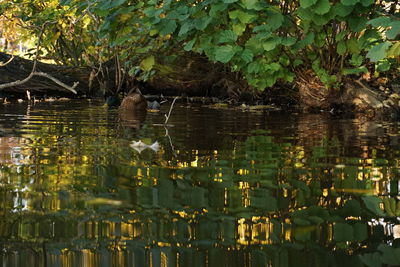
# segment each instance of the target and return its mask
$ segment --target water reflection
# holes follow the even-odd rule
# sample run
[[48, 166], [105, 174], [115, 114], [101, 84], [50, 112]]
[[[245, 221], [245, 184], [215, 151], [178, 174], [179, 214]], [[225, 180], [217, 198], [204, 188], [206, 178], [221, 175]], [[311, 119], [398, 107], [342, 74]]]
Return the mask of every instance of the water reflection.
[[[164, 121], [163, 110], [158, 114], [149, 114], [141, 127], [131, 127], [122, 123], [116, 110], [109, 110], [94, 102], [71, 101], [66, 103], [38, 103], [34, 106], [14, 108], [5, 106], [0, 116], [0, 126], [3, 130], [0, 139], [0, 208], [1, 260], [5, 266], [23, 266], [28, 261], [37, 266], [291, 266], [335, 266], [368, 264], [372, 258], [377, 263], [396, 265], [397, 242], [398, 215], [391, 216], [386, 202], [398, 205], [398, 133], [397, 124], [386, 122], [372, 123], [359, 118], [341, 120], [325, 115], [291, 115], [266, 111], [224, 110], [205, 107], [181, 105], [176, 106], [167, 129], [159, 126]], [[139, 153], [130, 147], [132, 140], [141, 140], [148, 144], [158, 141], [160, 148], [157, 152], [147, 149]]]

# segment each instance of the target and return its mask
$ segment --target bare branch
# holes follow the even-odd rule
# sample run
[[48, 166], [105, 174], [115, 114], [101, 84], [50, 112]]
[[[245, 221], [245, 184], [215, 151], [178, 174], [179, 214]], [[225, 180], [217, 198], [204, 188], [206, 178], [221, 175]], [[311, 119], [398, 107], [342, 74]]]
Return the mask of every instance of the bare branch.
[[73, 86], [71, 87], [63, 83], [49, 74], [42, 72], [37, 72], [36, 70], [39, 57], [40, 50], [40, 46], [45, 28], [48, 24], [52, 23], [54, 22], [46, 21], [41, 27], [37, 45], [36, 48], [36, 53], [31, 73], [25, 78], [25, 79], [3, 84], [0, 85], [0, 89], [4, 89], [4, 88], [17, 86], [23, 84], [27, 82], [34, 76], [40, 76], [45, 77], [51, 80], [62, 87], [74, 93], [75, 94], [77, 94], [77, 92], [74, 88], [79, 84], [79, 82], [75, 82]]
[[167, 123], [170, 117], [175, 101], [180, 97], [175, 97], [173, 100], [172, 105], [171, 103], [170, 109], [168, 115], [165, 115], [166, 119], [164, 123], [164, 124], [168, 124]]
[[10, 63], [14, 58], [16, 56], [12, 55], [10, 59], [6, 62], [5, 63], [1, 62], [0, 63], [0, 67], [3, 67]]
[[18, 80], [16, 81], [3, 84], [0, 85], [0, 89], [4, 89], [4, 88], [17, 86], [25, 83], [30, 80], [33, 76], [34, 72], [31, 72], [26, 78], [22, 80]]
[[75, 89], [79, 83], [80, 82], [75, 82], [72, 87], [69, 86], [65, 84], [59, 80], [48, 74], [43, 72], [34, 72], [34, 75], [45, 77], [51, 80], [60, 86], [74, 93], [75, 94], [77, 94], [77, 91]]

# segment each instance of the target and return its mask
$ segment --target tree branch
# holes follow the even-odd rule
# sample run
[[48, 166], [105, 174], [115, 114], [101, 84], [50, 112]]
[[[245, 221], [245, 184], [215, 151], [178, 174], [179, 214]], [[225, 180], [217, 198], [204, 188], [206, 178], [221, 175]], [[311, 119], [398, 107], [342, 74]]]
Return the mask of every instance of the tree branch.
[[165, 119], [164, 125], [167, 124], [168, 121], [170, 117], [175, 101], [180, 97], [175, 97], [173, 100], [172, 105], [171, 103], [170, 109], [168, 115], [165, 115], [166, 121]]
[[[31, 73], [24, 79], [22, 80], [18, 80], [16, 81], [3, 84], [0, 85], [0, 89], [3, 89], [9, 87], [14, 87], [23, 84], [27, 82], [34, 76], [40, 76], [45, 77], [51, 80], [60, 86], [74, 93], [75, 94], [77, 94], [77, 92], [74, 88], [79, 84], [79, 82], [75, 82], [73, 86], [71, 87], [65, 84], [57, 79], [46, 73], [42, 72], [38, 72], [36, 71], [38, 59], [39, 59], [40, 47], [41, 42], [46, 25], [52, 22], [46, 21], [42, 26], [39, 35], [38, 42], [36, 48], [36, 52]], [[0, 65], [0, 67], [5, 65], [9, 63], [14, 58], [12, 57], [7, 63]]]
[[4, 62], [6, 63], [0, 62], [0, 67], [3, 67], [10, 63], [14, 58], [14, 55], [12, 55], [10, 59], [6, 62]]

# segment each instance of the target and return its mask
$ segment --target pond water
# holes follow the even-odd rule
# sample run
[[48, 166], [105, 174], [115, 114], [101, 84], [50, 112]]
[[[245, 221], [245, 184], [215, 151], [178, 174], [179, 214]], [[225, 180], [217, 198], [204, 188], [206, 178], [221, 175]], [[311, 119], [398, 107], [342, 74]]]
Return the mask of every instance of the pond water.
[[[162, 125], [169, 107], [164, 105], [159, 113], [136, 114], [129, 121], [120, 118], [116, 109], [105, 108], [99, 101], [70, 101], [40, 102], [33, 105], [21, 104], [4, 105], [0, 107], [0, 257], [3, 266], [69, 266], [192, 266], [361, 266], [400, 265], [400, 225], [396, 217], [400, 215], [399, 186], [399, 124], [394, 122], [371, 121], [358, 117], [347, 119], [334, 118], [326, 114], [292, 114], [282, 111], [231, 109], [180, 103], [175, 105], [167, 126]], [[150, 144], [157, 142], [152, 148], [133, 146], [133, 140]]]

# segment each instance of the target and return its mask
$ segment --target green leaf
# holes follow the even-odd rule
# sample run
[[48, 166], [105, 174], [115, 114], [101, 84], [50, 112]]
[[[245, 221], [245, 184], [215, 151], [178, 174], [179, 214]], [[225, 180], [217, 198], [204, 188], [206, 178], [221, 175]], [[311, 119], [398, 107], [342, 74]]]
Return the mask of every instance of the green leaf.
[[294, 47], [296, 49], [302, 49], [307, 46], [311, 44], [314, 41], [315, 35], [313, 32], [309, 32], [306, 37], [302, 40], [298, 42], [297, 43]]
[[[146, 16], [151, 17], [159, 17], [159, 16], [162, 12], [162, 10], [160, 9], [158, 9], [154, 7], [148, 7], [143, 10], [144, 14], [146, 14]], [[104, 3], [106, 3], [105, 1]], [[109, 8], [108, 6], [107, 8]]]
[[267, 24], [272, 31], [276, 30], [277, 29], [282, 26], [284, 20], [284, 16], [279, 12], [273, 12], [272, 15], [268, 16], [267, 20]]
[[346, 35], [348, 32], [346, 31], [342, 31], [336, 35], [335, 39], [337, 42], [343, 40], [343, 39]]
[[338, 3], [333, 7], [334, 11], [334, 14], [341, 17], [345, 17], [352, 13], [354, 6], [348, 6], [342, 4], [342, 3]]
[[342, 73], [345, 75], [357, 75], [361, 73], [367, 73], [368, 71], [368, 69], [364, 66], [360, 66], [360, 67], [349, 69], [346, 68], [342, 70]]
[[391, 66], [390, 62], [388, 61], [390, 60], [385, 59], [380, 61], [376, 64], [376, 68], [378, 72], [385, 72], [389, 70], [390, 70]]
[[348, 50], [351, 54], [356, 54], [360, 53], [361, 49], [359, 46], [358, 40], [357, 40], [354, 36], [346, 41], [346, 45]]
[[228, 4], [237, 2], [239, 0], [223, 0], [223, 3], [227, 3]]
[[387, 55], [387, 51], [391, 44], [390, 42], [386, 42], [384, 43], [380, 43], [371, 48], [368, 52], [366, 56], [367, 57], [373, 62], [376, 62], [386, 57]]
[[262, 67], [262, 66], [258, 61], [254, 61], [250, 63], [247, 68], [247, 72], [250, 73], [259, 73]]
[[296, 67], [303, 64], [304, 62], [300, 59], [295, 59], [293, 63], [294, 66]]
[[292, 37], [283, 37], [282, 40], [282, 45], [287, 46], [291, 46], [295, 44], [297, 40], [296, 38]]
[[263, 42], [258, 38], [256, 37], [252, 37], [246, 42], [245, 47], [251, 49], [254, 55], [258, 55], [264, 52], [263, 45], [262, 47]]
[[191, 41], [187, 42], [187, 44], [183, 47], [185, 51], [191, 51], [196, 41], [196, 38], [192, 39]]
[[373, 26], [373, 27], [377, 27], [381, 26], [384, 27], [388, 27], [390, 23], [392, 21], [389, 17], [383, 16], [379, 16], [381, 17], [378, 17], [368, 21], [367, 24], [369, 24]]
[[297, 13], [300, 18], [302, 19], [302, 23], [305, 24], [307, 22], [311, 21], [313, 18], [313, 13], [311, 12], [307, 9], [301, 8], [301, 7], [297, 9]]
[[174, 32], [177, 27], [177, 24], [175, 20], [166, 19], [161, 22], [160, 34], [164, 36], [168, 34], [170, 34]]
[[246, 29], [246, 24], [243, 24], [239, 23], [241, 24], [236, 24], [232, 25], [232, 29], [234, 33], [238, 36], [242, 35], [242, 34]]
[[360, 1], [364, 7], [367, 7], [373, 4], [374, 2], [375, 4], [375, 0], [360, 0]]
[[154, 56], [150, 56], [146, 58], [141, 61], [140, 66], [142, 70], [146, 71], [150, 71], [153, 67], [155, 63], [155, 59]]
[[233, 46], [229, 45], [224, 45], [226, 46], [220, 46], [215, 49], [215, 60], [219, 61], [223, 63], [228, 63], [232, 58], [235, 54], [236, 52]]
[[341, 0], [341, 3], [344, 5], [349, 6], [353, 6], [360, 1], [358, 0]]
[[362, 199], [367, 209], [371, 211], [374, 214], [378, 216], [384, 216], [385, 214], [380, 207], [381, 199], [375, 196], [363, 196]]
[[189, 31], [194, 27], [191, 21], [185, 21], [181, 27], [179, 32], [178, 35], [179, 36], [181, 36], [185, 34]]
[[331, 16], [328, 14], [330, 13], [323, 15], [314, 14], [313, 17], [313, 22], [317, 25], [322, 26], [326, 24], [331, 20]]
[[347, 51], [346, 44], [344, 41], [340, 41], [337, 45], [337, 46], [336, 50], [338, 54], [343, 56], [346, 52]]
[[400, 56], [400, 41], [397, 42], [392, 45], [392, 46], [389, 50], [387, 54], [388, 57], [395, 57]]
[[275, 49], [276, 46], [281, 42], [281, 38], [279, 37], [273, 37], [275, 38], [271, 38], [267, 40], [262, 44], [265, 51], [270, 51], [274, 49]]
[[300, 6], [303, 8], [308, 8], [317, 3], [318, 0], [300, 0]]
[[218, 34], [218, 43], [227, 43], [236, 42], [237, 38], [237, 36], [233, 31], [229, 30], [223, 30], [225, 31], [220, 31]]
[[126, 2], [126, 0], [112, 0], [114, 1], [110, 1], [110, 5], [109, 8], [114, 8], [119, 6]]
[[204, 30], [209, 24], [212, 20], [214, 18], [206, 16], [201, 18], [200, 18], [196, 20], [194, 24], [195, 24], [196, 29], [200, 30]]
[[319, 0], [313, 9], [313, 10], [316, 14], [323, 15], [329, 12], [331, 7], [329, 1], [330, 0]]
[[392, 28], [386, 32], [386, 35], [388, 39], [395, 39], [400, 33], [400, 21], [395, 21], [393, 22], [388, 26]]
[[361, 31], [365, 30], [367, 21], [367, 18], [365, 17], [351, 16], [353, 17], [349, 17], [348, 21], [350, 30], [357, 32], [361, 32]]
[[264, 66], [265, 68], [265, 70], [270, 70], [274, 72], [279, 70], [281, 69], [281, 65], [279, 63], [273, 62], [275, 63], [268, 64]]
[[258, 0], [241, 0], [241, 1], [243, 5], [246, 9], [255, 9], [258, 3]]
[[242, 58], [244, 62], [248, 63], [252, 62], [254, 56], [252, 51], [251, 50], [246, 48], [246, 49], [243, 50], [241, 54], [241, 58]]
[[257, 17], [255, 14], [248, 13], [248, 12], [237, 9], [238, 10], [236, 10], [229, 12], [229, 17], [232, 19], [239, 19], [241, 23], [242, 23], [246, 24], [250, 22]]
[[242, 23], [246, 24], [252, 22], [257, 16], [253, 14], [249, 14], [251, 13], [239, 11], [237, 17], [240, 21]]
[[361, 55], [357, 54], [353, 54], [352, 57], [349, 62], [354, 66], [359, 66], [363, 63], [364, 57]]
[[[222, 11], [226, 10], [229, 6], [228, 4], [220, 3], [218, 4], [213, 4], [211, 7], [209, 14], [210, 16], [216, 18], [218, 16], [220, 16], [220, 11]], [[237, 1], [239, 0], [235, 0]]]

